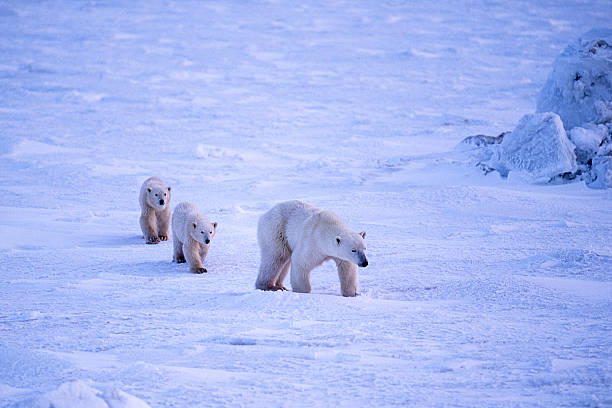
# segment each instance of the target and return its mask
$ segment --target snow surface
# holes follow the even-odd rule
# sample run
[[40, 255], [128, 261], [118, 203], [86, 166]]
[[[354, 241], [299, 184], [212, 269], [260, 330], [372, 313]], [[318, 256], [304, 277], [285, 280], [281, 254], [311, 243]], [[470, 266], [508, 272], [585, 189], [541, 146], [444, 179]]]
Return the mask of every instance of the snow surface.
[[[389, 0], [384, 2], [70, 2], [58, 0], [46, 2], [0, 2], [0, 224], [0, 406], [34, 407], [59, 390], [98, 396], [119, 390], [152, 406], [606, 406], [612, 405], [612, 247], [612, 190], [591, 190], [581, 183], [542, 186], [516, 184], [463, 165], [451, 152], [459, 139], [476, 134], [500, 134], [534, 109], [534, 101], [559, 53], [589, 28], [610, 26], [611, 1], [518, 2], [475, 1], [437, 4]], [[328, 263], [313, 271], [313, 294], [262, 292], [254, 289], [259, 259], [256, 237], [257, 217], [278, 201], [297, 198], [336, 212], [354, 229], [367, 231], [369, 267], [360, 270], [360, 297], [341, 298], [335, 269]], [[220, 226], [206, 263], [209, 274], [195, 276], [183, 265], [172, 264], [172, 242], [145, 246], [139, 230], [138, 188], [149, 175], [160, 175], [174, 188], [172, 205], [190, 199]]]

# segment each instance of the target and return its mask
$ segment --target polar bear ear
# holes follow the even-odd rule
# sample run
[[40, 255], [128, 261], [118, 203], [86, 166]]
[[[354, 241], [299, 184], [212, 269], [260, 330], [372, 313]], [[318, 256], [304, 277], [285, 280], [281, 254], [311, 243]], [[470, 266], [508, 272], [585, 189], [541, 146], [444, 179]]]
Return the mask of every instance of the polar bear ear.
[[215, 230], [217, 229], [218, 222], [217, 224], [217, 222], [213, 222], [212, 225]]
[[194, 229], [197, 228], [197, 223], [192, 223]]
[[359, 233], [362, 237], [362, 239], [365, 239], [366, 237], [366, 233], [367, 232], [363, 231]]
[[337, 245], [340, 245], [341, 241], [341, 238], [338, 236], [336, 236], [336, 239], [335, 237]]
[[148, 192], [151, 192], [153, 190], [151, 188], [147, 188]]

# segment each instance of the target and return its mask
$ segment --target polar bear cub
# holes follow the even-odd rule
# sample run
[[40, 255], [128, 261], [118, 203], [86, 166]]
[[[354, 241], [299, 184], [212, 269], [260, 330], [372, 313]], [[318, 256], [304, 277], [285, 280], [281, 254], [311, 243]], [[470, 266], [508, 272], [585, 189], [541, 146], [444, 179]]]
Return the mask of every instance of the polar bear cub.
[[143, 182], [140, 191], [139, 200], [141, 209], [140, 224], [143, 234], [147, 244], [156, 244], [162, 241], [168, 240], [170, 221], [170, 210], [169, 205], [171, 197], [171, 187], [167, 186], [163, 180], [157, 177], [151, 177]]
[[332, 212], [322, 210], [302, 201], [295, 200], [279, 203], [260, 217], [258, 225], [258, 241], [261, 252], [261, 261], [259, 273], [256, 283], [256, 288], [264, 290], [286, 290], [282, 283], [290, 269], [290, 279], [293, 292], [311, 292], [310, 271], [331, 258], [336, 263], [343, 296], [355, 296], [358, 289], [358, 279], [357, 266], [366, 267], [368, 263], [365, 253], [365, 232], [358, 233], [350, 230], [340, 218]]
[[173, 262], [180, 263], [188, 262], [192, 272], [200, 274], [208, 271], [201, 265], [209, 251], [211, 241], [216, 233], [217, 227], [217, 222], [210, 223], [208, 219], [200, 213], [196, 205], [189, 202], [182, 202], [176, 206], [172, 215], [173, 244], [174, 248]]

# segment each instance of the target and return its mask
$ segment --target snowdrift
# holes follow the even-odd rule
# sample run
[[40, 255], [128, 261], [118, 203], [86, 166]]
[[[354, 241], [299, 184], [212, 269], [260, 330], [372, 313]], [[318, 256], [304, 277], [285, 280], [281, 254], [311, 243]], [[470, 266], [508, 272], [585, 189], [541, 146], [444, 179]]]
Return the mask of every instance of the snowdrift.
[[91, 387], [81, 380], [72, 382], [64, 383], [59, 388], [48, 393], [41, 397], [35, 406], [38, 408], [151, 408], [148, 404], [138, 398], [124, 392], [118, 389], [113, 389], [102, 392]]
[[529, 183], [541, 183], [582, 179], [592, 188], [612, 188], [612, 30], [590, 30], [574, 44], [570, 45], [557, 59], [544, 87], [539, 94], [536, 113], [525, 115], [514, 130], [495, 137], [480, 135], [466, 138], [458, 145], [458, 149], [466, 154], [487, 172], [495, 170], [505, 177], [519, 178]]

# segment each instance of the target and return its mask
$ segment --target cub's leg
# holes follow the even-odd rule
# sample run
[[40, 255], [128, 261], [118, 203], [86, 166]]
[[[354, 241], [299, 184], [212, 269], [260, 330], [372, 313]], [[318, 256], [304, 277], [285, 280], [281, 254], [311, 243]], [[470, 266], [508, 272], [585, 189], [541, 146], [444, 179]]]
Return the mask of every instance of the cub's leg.
[[210, 247], [206, 245], [199, 244], [199, 255], [202, 263], [204, 262], [208, 254]]
[[186, 261], [183, 251], [183, 245], [180, 241], [176, 234], [177, 233], [173, 233], [173, 262], [180, 263], [185, 263]]
[[207, 272], [207, 271], [202, 265], [199, 252], [199, 247], [200, 245], [196, 242], [189, 243], [183, 243], [183, 252], [192, 272], [199, 274]]
[[157, 213], [158, 238], [162, 241], [167, 241], [169, 236], [169, 232], [170, 226], [171, 214], [168, 206], [164, 211]]
[[149, 211], [141, 215], [140, 219], [140, 223], [143, 234], [147, 244], [156, 244], [160, 242], [157, 232], [157, 221], [156, 216], [154, 211]]
[[355, 296], [357, 294], [358, 286], [358, 270], [357, 265], [351, 262], [346, 261], [338, 259], [334, 259], [337, 266], [338, 274], [340, 280], [342, 296], [349, 297]]

